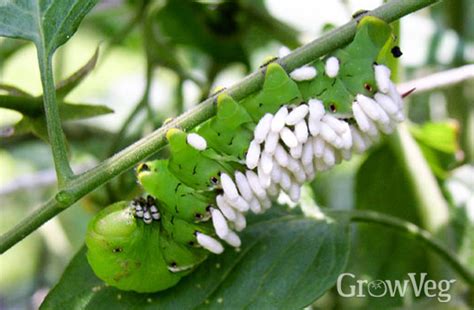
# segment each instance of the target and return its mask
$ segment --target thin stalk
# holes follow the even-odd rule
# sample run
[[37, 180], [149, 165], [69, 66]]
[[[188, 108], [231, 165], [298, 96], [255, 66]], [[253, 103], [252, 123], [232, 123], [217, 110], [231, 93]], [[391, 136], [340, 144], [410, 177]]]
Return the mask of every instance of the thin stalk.
[[175, 96], [176, 100], [175, 103], [176, 111], [178, 115], [183, 113], [184, 111], [184, 99], [183, 88], [184, 80], [181, 78], [179, 78], [179, 79], [176, 86], [175, 87]]
[[[169, 129], [177, 127], [185, 129], [193, 128], [213, 116], [216, 111], [215, 102], [216, 96], [212, 96], [185, 113], [101, 163], [96, 167], [80, 175], [70, 182], [57, 193], [52, 203], [44, 206], [42, 211], [28, 216], [10, 231], [0, 237], [0, 253], [4, 252], [17, 243], [51, 218], [93, 190], [104, 184], [114, 177], [128, 170], [141, 161], [160, 150], [166, 143], [165, 135]], [[308, 63], [350, 42], [356, 31], [356, 21], [352, 20], [345, 25], [327, 33], [310, 43], [297, 49], [287, 56], [277, 61], [288, 71], [289, 71]], [[369, 13], [386, 21], [391, 22], [413, 12], [437, 2], [437, 0], [424, 0], [416, 1], [394, 0], [374, 10]], [[262, 68], [228, 89], [227, 93], [238, 101], [258, 90], [263, 83], [265, 69]]]
[[43, 95], [45, 114], [47, 126], [49, 141], [51, 145], [55, 168], [58, 180], [59, 187], [64, 186], [66, 182], [73, 176], [73, 172], [70, 166], [68, 158], [65, 136], [63, 131], [56, 98], [56, 93], [52, 68], [52, 57], [44, 54], [41, 48], [38, 48], [38, 61], [40, 69], [43, 91]]
[[414, 238], [420, 241], [431, 250], [438, 255], [454, 269], [470, 286], [474, 286], [474, 272], [462, 264], [454, 254], [452, 250], [448, 248], [430, 233], [414, 224], [396, 217], [381, 213], [372, 211], [352, 210], [339, 210], [341, 211], [332, 210], [325, 213], [336, 218], [340, 217], [345, 218], [351, 222], [360, 223], [365, 223], [374, 224], [390, 228]]

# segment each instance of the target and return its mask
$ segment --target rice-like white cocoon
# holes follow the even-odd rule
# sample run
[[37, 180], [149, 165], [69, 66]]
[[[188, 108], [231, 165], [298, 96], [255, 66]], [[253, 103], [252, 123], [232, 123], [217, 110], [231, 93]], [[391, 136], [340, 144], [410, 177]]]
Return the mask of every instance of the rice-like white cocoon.
[[315, 78], [317, 74], [317, 72], [315, 68], [311, 66], [304, 66], [294, 70], [289, 74], [292, 79], [296, 81], [304, 81], [311, 80]]
[[224, 248], [220, 242], [213, 238], [209, 236], [199, 232], [197, 232], [196, 235], [197, 242], [204, 248], [211, 252], [215, 254], [221, 254], [224, 250]]
[[309, 134], [308, 132], [308, 128], [305, 120], [302, 120], [296, 124], [294, 129], [294, 133], [299, 143], [306, 143], [308, 139]]
[[282, 189], [286, 192], [288, 192], [290, 189], [292, 183], [290, 175], [285, 171], [283, 169], [281, 179], [279, 183]]
[[272, 183], [277, 183], [281, 180], [282, 170], [279, 165], [275, 165], [272, 171], [271, 172], [271, 177]]
[[347, 123], [343, 121], [338, 119], [335, 117], [329, 114], [327, 114], [322, 118], [322, 122], [323, 122], [330, 126], [336, 133], [340, 134], [344, 133], [344, 132], [349, 129], [343, 124], [345, 124]]
[[310, 99], [308, 102], [310, 117], [314, 119], [319, 120], [323, 117], [325, 113], [325, 109], [323, 104], [321, 100], [315, 99]]
[[352, 144], [352, 136], [351, 131], [349, 127], [349, 124], [345, 123], [345, 125], [347, 128], [347, 130], [341, 135], [342, 143], [342, 148], [346, 150], [348, 150], [351, 148]]
[[257, 173], [261, 186], [265, 189], [269, 187], [271, 183], [271, 175], [264, 172], [263, 169], [261, 161], [257, 167]]
[[313, 137], [319, 135], [320, 131], [321, 123], [321, 121], [322, 120], [311, 117], [309, 117], [308, 121], [308, 125], [309, 131]]
[[298, 144], [296, 147], [290, 148], [290, 154], [293, 158], [298, 159], [300, 159], [302, 155], [303, 147], [303, 145], [302, 144]]
[[229, 233], [222, 239], [231, 246], [237, 248], [241, 246], [241, 241], [239, 237], [234, 231], [230, 230], [229, 229]]
[[326, 74], [331, 78], [333, 78], [337, 76], [339, 69], [339, 61], [336, 57], [332, 56], [333, 57], [330, 57], [326, 60], [325, 69]]
[[294, 134], [289, 128], [285, 127], [281, 130], [280, 135], [280, 136], [283, 142], [290, 148], [296, 147], [298, 144], [298, 142], [295, 135]]
[[243, 214], [238, 212], [237, 211], [236, 216], [237, 214], [235, 223], [234, 221], [234, 226], [235, 230], [240, 231], [242, 231], [246, 226], [246, 220]]
[[353, 144], [353, 149], [354, 149], [356, 153], [363, 153], [368, 147], [369, 146], [362, 137], [359, 131], [355, 127], [351, 126], [350, 126]]
[[260, 120], [255, 128], [254, 133], [254, 139], [257, 143], [261, 143], [264, 142], [270, 130], [272, 121], [273, 119], [273, 115], [269, 113], [266, 113]]
[[295, 173], [301, 170], [302, 170], [302, 166], [299, 161], [291, 157], [289, 157], [288, 167], [287, 167], [290, 172]]
[[216, 203], [218, 207], [226, 218], [231, 221], [234, 221], [236, 217], [234, 209], [229, 205], [223, 195], [218, 195], [216, 198]]
[[189, 133], [187, 136], [187, 143], [191, 146], [197, 150], [201, 151], [206, 149], [207, 145], [207, 143], [205, 139], [201, 136], [195, 133]]
[[325, 141], [320, 137], [314, 137], [313, 140], [313, 152], [315, 157], [320, 158], [322, 157], [324, 152], [325, 146]]
[[250, 170], [249, 169], [246, 173], [247, 179], [250, 186], [250, 187], [259, 199], [265, 199], [266, 197], [266, 193], [264, 189], [261, 185], [258, 177], [256, 173]]
[[379, 90], [383, 93], [388, 93], [389, 89], [389, 86], [391, 82], [390, 79], [390, 75], [391, 73], [389, 68], [383, 65], [374, 65], [374, 71], [376, 83]]
[[321, 124], [321, 131], [320, 133], [322, 138], [327, 141], [327, 142], [332, 144], [335, 143], [338, 137], [338, 136], [334, 130], [327, 124], [323, 122]]
[[327, 146], [326, 146], [324, 150], [323, 156], [323, 160], [326, 165], [328, 166], [332, 166], [335, 164], [336, 160], [334, 151], [331, 147]]
[[378, 123], [385, 125], [388, 125], [390, 122], [390, 118], [383, 108], [377, 102], [375, 106], [374, 107], [379, 111], [377, 112], [379, 115], [379, 119]]
[[211, 216], [213, 225], [216, 233], [218, 237], [222, 239], [228, 234], [229, 230], [228, 224], [223, 215], [218, 209], [212, 208], [210, 209], [211, 213]]
[[301, 169], [293, 173], [294, 176], [297, 182], [297, 183], [302, 184], [306, 181], [306, 174], [302, 165]]
[[396, 114], [399, 110], [399, 109], [395, 102], [388, 96], [381, 93], [376, 93], [374, 97], [374, 98], [379, 105], [390, 115], [392, 115]]
[[370, 124], [368, 118], [362, 110], [358, 102], [354, 102], [352, 105], [352, 109], [354, 117], [359, 127], [362, 132], [368, 132], [370, 128]]
[[268, 135], [266, 141], [265, 140], [264, 152], [271, 154], [273, 154], [275, 151], [277, 147], [280, 136], [279, 132], [275, 132], [271, 131]]
[[241, 195], [246, 201], [250, 203], [251, 200], [253, 200], [254, 196], [252, 191], [249, 185], [246, 177], [242, 172], [238, 171], [236, 171], [235, 175], [235, 179], [238, 190]]
[[292, 110], [287, 116], [286, 119], [286, 124], [291, 126], [295, 125], [300, 121], [304, 119], [308, 113], [309, 109], [309, 108], [306, 104], [302, 104]]
[[253, 139], [250, 143], [249, 148], [247, 152], [246, 159], [246, 164], [249, 169], [254, 169], [258, 164], [260, 156], [261, 150], [260, 144], [254, 140]]
[[260, 163], [262, 167], [263, 172], [266, 174], [270, 174], [273, 168], [273, 161], [272, 154], [269, 154], [265, 152], [263, 152], [260, 161]]
[[389, 90], [388, 94], [398, 106], [400, 110], [401, 109], [403, 108], [403, 102], [402, 98], [400, 94], [393, 83], [390, 82], [389, 86]]
[[229, 197], [232, 201], [236, 200], [239, 196], [236, 186], [234, 182], [230, 177], [230, 176], [225, 173], [221, 173], [221, 183], [223, 190], [227, 197]]
[[271, 131], [279, 133], [285, 125], [286, 118], [288, 114], [288, 110], [286, 106], [283, 106], [277, 111], [273, 117], [271, 124]]
[[288, 166], [288, 162], [289, 156], [287, 152], [285, 150], [281, 145], [278, 145], [276, 148], [275, 152], [274, 157], [278, 164], [283, 167], [287, 167]]
[[304, 171], [306, 174], [309, 181], [313, 180], [315, 176], [314, 166], [312, 162], [311, 163], [304, 165], [303, 166]]
[[297, 202], [298, 202], [300, 198], [301, 188], [299, 184], [293, 183], [290, 188], [290, 189], [289, 193], [288, 193], [291, 200], [296, 203]]
[[250, 207], [246, 200], [239, 196], [238, 198], [234, 200], [230, 200], [225, 194], [224, 197], [224, 198], [228, 204], [229, 204], [236, 210], [240, 212], [244, 212], [248, 211], [249, 207]]
[[304, 144], [302, 152], [301, 160], [303, 164], [303, 165], [307, 165], [311, 163], [314, 155], [313, 150], [313, 145], [312, 141], [309, 142]]
[[262, 208], [258, 200], [259, 199], [254, 198], [249, 204], [250, 204], [250, 209], [253, 213], [258, 214], [262, 212]]
[[380, 116], [376, 107], [377, 104], [373, 99], [363, 95], [359, 93], [356, 97], [356, 98], [360, 106], [367, 116], [371, 119], [375, 121], [376, 121], [380, 120]]

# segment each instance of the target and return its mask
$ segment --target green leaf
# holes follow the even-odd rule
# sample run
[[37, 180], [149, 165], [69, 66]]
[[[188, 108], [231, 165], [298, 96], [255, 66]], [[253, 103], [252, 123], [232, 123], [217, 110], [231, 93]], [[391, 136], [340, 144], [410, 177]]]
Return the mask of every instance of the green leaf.
[[149, 308], [170, 309], [218, 308], [237, 309], [246, 308], [264, 309], [268, 308], [277, 309], [302, 308], [310, 304], [332, 286], [346, 265], [349, 251], [349, 242], [347, 225], [330, 220], [319, 221], [298, 215], [287, 215], [279, 218], [269, 218], [251, 225], [241, 234], [243, 245], [239, 251], [229, 248], [221, 255], [213, 255], [190, 275], [182, 279], [177, 286], [156, 294], [140, 294], [132, 292], [124, 292], [105, 285], [92, 272], [87, 262], [84, 248], [79, 252], [66, 270], [61, 280], [44, 301], [42, 309], [66, 308], [95, 309]]
[[50, 56], [58, 47], [66, 42], [74, 33], [85, 15], [90, 11], [98, 0], [45, 0], [41, 1], [35, 0], [23, 0], [21, 1], [3, 1], [2, 4], [0, 18], [0, 36], [25, 39], [34, 42], [38, 50], [45, 50], [44, 55]]
[[57, 98], [60, 99], [66, 97], [69, 92], [79, 85], [82, 81], [94, 68], [97, 62], [99, 54], [99, 47], [97, 47], [96, 51], [86, 64], [70, 76], [64, 80], [59, 82], [56, 86], [56, 90]]
[[65, 121], [70, 120], [76, 120], [88, 118], [106, 114], [114, 112], [113, 110], [107, 107], [102, 105], [82, 104], [73, 104], [65, 103], [59, 105], [59, 112], [60, 110], [61, 119]]
[[27, 97], [32, 97], [32, 95], [25, 91], [15, 86], [10, 85], [6, 84], [0, 84], [0, 92], [2, 91], [11, 96], [17, 96], [22, 97], [20, 96]]
[[[360, 225], [357, 230], [357, 234], [354, 241], [350, 267], [348, 271], [354, 274], [358, 278], [368, 279], [369, 283], [373, 279], [392, 280], [405, 280], [408, 272], [427, 272], [431, 277], [436, 276], [436, 269], [430, 265], [426, 251], [420, 250], [419, 242], [401, 235], [395, 231], [367, 225]], [[386, 142], [369, 155], [358, 171], [356, 177], [356, 208], [362, 210], [370, 210], [398, 217], [419, 225], [421, 221], [417, 208], [418, 200], [403, 166], [392, 148]], [[381, 309], [404, 305], [403, 298], [399, 296], [373, 297], [367, 294], [365, 298], [356, 297], [358, 303], [364, 308]], [[340, 302], [347, 302], [349, 306], [355, 300], [342, 298]]]
[[[12, 96], [6, 95], [0, 95], [0, 108], [4, 108], [14, 110], [32, 118], [44, 117], [44, 111], [41, 97]], [[104, 105], [83, 104], [76, 104], [64, 102], [59, 102], [58, 108], [62, 121], [82, 119], [107, 114], [114, 111]]]
[[[45, 141], [49, 141], [47, 131], [46, 121], [42, 104], [42, 98], [17, 96], [0, 96], [0, 107], [17, 111], [23, 114], [23, 118], [14, 127], [13, 135], [22, 135], [31, 132], [38, 137]], [[98, 116], [114, 112], [109, 108], [103, 105], [83, 104], [75, 104], [63, 102], [60, 102], [58, 108], [62, 121], [67, 121], [84, 119]]]
[[438, 177], [442, 179], [448, 177], [450, 170], [454, 167], [457, 162], [457, 155], [460, 150], [458, 142], [458, 126], [451, 122], [447, 122], [433, 123], [429, 122], [422, 125], [413, 125], [409, 127], [410, 132], [417, 142], [430, 167], [436, 175]]

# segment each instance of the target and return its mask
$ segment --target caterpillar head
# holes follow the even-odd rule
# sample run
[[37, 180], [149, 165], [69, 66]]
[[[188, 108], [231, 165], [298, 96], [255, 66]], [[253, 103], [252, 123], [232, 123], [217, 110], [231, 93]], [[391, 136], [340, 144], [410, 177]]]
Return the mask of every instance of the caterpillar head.
[[123, 290], [134, 290], [138, 292], [152, 292], [162, 290], [175, 285], [182, 276], [169, 271], [160, 246], [160, 230], [159, 225], [147, 225], [141, 220], [136, 219], [133, 208], [130, 203], [121, 201], [111, 205], [99, 212], [93, 220], [89, 223], [86, 238], [86, 244], [88, 249], [87, 256], [88, 261], [96, 275], [108, 284]]

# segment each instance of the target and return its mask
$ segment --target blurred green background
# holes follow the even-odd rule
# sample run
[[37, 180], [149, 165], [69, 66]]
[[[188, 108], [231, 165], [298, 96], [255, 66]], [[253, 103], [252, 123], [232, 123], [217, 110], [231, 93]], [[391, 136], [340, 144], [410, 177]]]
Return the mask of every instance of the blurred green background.
[[[161, 125], [169, 117], [175, 116], [192, 107], [218, 86], [230, 86], [255, 69], [283, 45], [295, 48], [314, 39], [327, 30], [347, 22], [356, 10], [376, 8], [382, 1], [308, 1], [303, 0], [275, 1], [135, 1], [103, 0], [87, 16], [75, 36], [55, 54], [55, 81], [63, 80], [89, 61], [99, 45], [100, 51], [96, 66], [65, 99], [68, 103], [87, 103], [107, 106], [113, 113], [91, 118], [64, 122], [73, 167], [76, 172], [87, 169]], [[399, 137], [388, 139], [369, 152], [318, 176], [312, 187], [318, 205], [329, 208], [371, 209], [401, 217], [423, 226], [438, 213], [445, 217], [443, 230], [439, 236], [463, 261], [474, 269], [474, 79], [453, 85], [415, 93], [406, 100], [409, 129], [418, 146], [413, 151]], [[50, 288], [56, 283], [70, 259], [82, 245], [87, 222], [97, 210], [111, 202], [139, 194], [131, 170], [90, 194], [0, 257], [0, 308], [18, 309], [36, 308]], [[39, 120], [30, 118], [23, 127], [17, 125], [22, 119], [21, 113], [0, 108], [0, 233], [5, 232], [55, 192], [55, 175], [49, 146], [42, 141]], [[401, 19], [400, 44], [403, 54], [400, 64], [399, 80], [403, 82], [471, 63], [474, 59], [474, 2], [469, 0], [450, 0]], [[434, 277], [442, 278], [450, 274], [444, 263], [430, 256], [414, 242], [379, 228], [360, 225], [355, 235], [348, 270], [368, 279], [397, 279], [410, 272], [428, 269]], [[0, 95], [12, 93], [5, 85], [12, 85], [33, 95], [42, 93], [34, 46], [23, 41], [0, 38]], [[343, 299], [334, 291], [329, 292], [312, 307], [321, 309], [363, 307], [439, 307], [431, 300]], [[444, 199], [432, 204], [423, 201], [423, 180], [414, 180], [407, 163], [419, 149]], [[453, 290], [454, 297], [450, 305], [453, 309], [468, 309], [466, 289], [459, 280]], [[401, 159], [400, 144], [408, 154]], [[434, 206], [446, 206], [447, 215]]]

